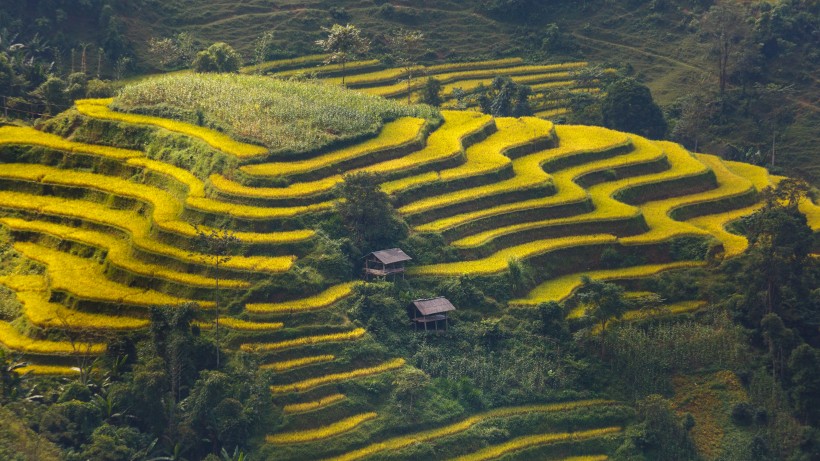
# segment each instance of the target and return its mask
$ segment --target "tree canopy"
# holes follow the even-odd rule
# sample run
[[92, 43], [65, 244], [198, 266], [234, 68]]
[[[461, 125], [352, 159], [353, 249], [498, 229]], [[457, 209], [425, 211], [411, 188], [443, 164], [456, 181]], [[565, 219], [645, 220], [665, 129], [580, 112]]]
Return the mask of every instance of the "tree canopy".
[[604, 126], [614, 129], [638, 134], [653, 139], [661, 139], [667, 131], [667, 124], [661, 110], [652, 98], [649, 88], [630, 78], [617, 80], [606, 88], [606, 95], [602, 102], [602, 111]]

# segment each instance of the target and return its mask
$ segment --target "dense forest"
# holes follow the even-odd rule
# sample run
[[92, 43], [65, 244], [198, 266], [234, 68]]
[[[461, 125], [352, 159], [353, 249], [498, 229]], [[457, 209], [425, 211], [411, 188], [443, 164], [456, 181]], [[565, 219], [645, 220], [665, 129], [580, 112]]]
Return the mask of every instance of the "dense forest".
[[[563, 460], [810, 460], [820, 458], [820, 276], [818, 232], [820, 7], [817, 2], [480, 0], [470, 1], [266, 1], [42, 0], [0, 5], [0, 401], [0, 458], [12, 460], [535, 459]], [[374, 251], [399, 247], [410, 257], [406, 274], [361, 283]], [[444, 297], [457, 309], [428, 323], [415, 322], [413, 302]]]

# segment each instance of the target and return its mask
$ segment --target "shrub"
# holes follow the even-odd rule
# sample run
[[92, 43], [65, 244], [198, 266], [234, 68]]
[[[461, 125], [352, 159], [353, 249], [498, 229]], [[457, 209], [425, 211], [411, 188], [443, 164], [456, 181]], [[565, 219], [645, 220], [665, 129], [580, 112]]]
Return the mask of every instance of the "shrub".
[[207, 72], [226, 73], [237, 73], [241, 64], [241, 59], [238, 53], [229, 45], [223, 42], [213, 43], [208, 49], [199, 52], [194, 59], [192, 67], [195, 72], [203, 73]]

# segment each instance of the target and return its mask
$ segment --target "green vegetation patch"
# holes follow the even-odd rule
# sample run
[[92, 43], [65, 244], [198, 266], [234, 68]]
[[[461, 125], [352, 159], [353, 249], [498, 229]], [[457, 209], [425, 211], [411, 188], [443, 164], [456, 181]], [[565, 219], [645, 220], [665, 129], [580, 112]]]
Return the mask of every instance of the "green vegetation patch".
[[435, 123], [440, 122], [440, 113], [428, 106], [409, 106], [322, 83], [285, 81], [256, 76], [225, 74], [188, 74], [163, 76], [142, 81], [123, 89], [112, 106], [116, 110], [169, 117], [221, 130], [238, 139], [262, 144], [270, 149], [273, 154], [297, 154], [325, 148], [375, 135], [385, 122], [408, 116], [423, 118]]

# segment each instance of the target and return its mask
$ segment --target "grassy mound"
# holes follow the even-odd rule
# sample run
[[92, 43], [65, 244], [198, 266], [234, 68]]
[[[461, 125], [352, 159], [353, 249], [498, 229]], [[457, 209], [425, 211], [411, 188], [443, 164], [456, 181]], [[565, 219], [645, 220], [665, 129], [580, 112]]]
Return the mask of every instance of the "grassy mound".
[[440, 116], [435, 109], [425, 106], [409, 106], [322, 83], [285, 81], [256, 76], [234, 75], [195, 74], [191, 75], [169, 75], [143, 81], [124, 88], [112, 105], [116, 110], [166, 116], [197, 124], [210, 126], [229, 133], [232, 137], [262, 144], [277, 154], [294, 154], [317, 150], [339, 143], [375, 135], [385, 122], [407, 116], [412, 116], [438, 122]]

